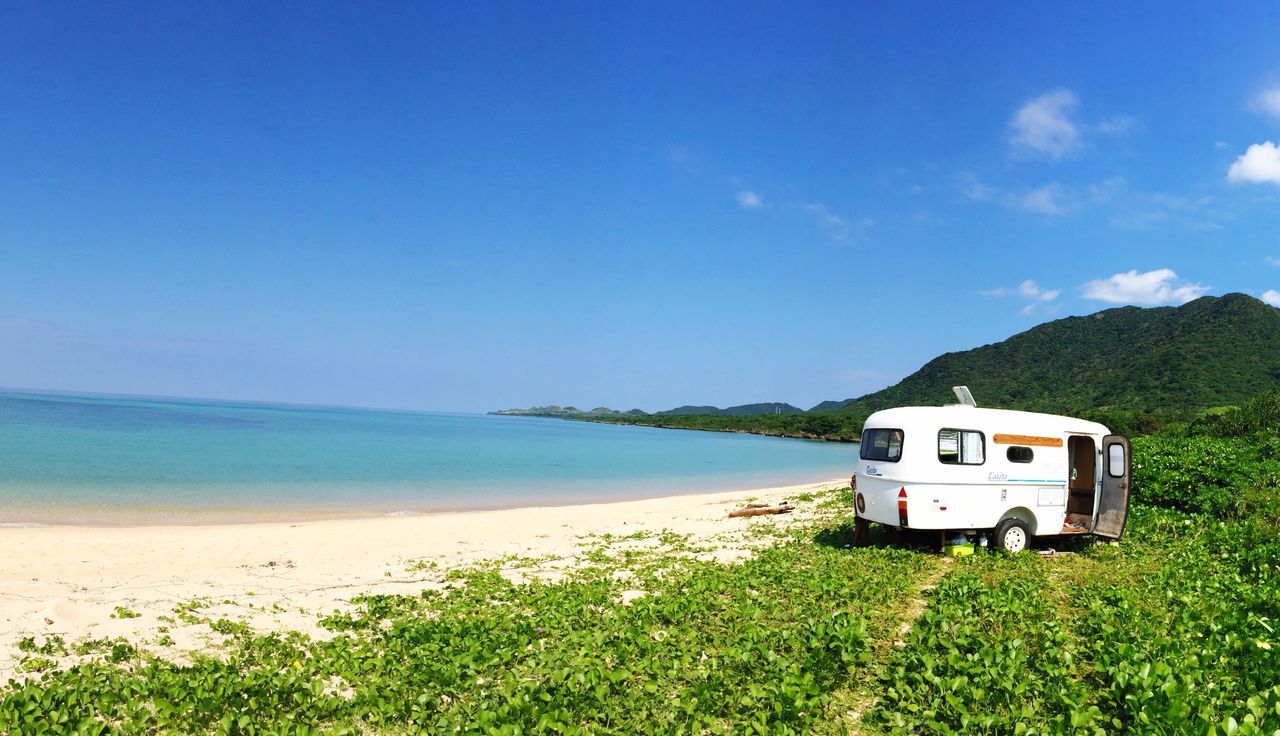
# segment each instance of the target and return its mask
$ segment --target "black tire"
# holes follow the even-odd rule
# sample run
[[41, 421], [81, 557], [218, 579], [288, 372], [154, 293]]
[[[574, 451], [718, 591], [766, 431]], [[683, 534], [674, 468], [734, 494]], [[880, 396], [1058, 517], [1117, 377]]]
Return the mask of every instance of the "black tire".
[[1014, 553], [1022, 552], [1030, 548], [1032, 536], [1027, 524], [1017, 518], [1009, 518], [999, 523], [995, 529], [993, 544], [995, 548]]
[[869, 523], [865, 518], [857, 517], [854, 521], [854, 530], [852, 547], [864, 547], [868, 546], [870, 542], [869, 535]]

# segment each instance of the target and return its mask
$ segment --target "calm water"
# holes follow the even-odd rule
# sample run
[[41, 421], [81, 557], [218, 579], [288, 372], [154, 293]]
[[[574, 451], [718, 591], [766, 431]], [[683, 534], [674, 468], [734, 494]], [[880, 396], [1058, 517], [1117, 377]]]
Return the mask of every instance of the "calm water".
[[151, 523], [401, 513], [609, 500], [701, 491], [764, 487], [848, 477], [856, 459], [856, 446], [740, 435], [590, 424], [549, 419], [398, 412], [168, 400], [108, 398], [0, 392], [0, 525], [35, 523]]

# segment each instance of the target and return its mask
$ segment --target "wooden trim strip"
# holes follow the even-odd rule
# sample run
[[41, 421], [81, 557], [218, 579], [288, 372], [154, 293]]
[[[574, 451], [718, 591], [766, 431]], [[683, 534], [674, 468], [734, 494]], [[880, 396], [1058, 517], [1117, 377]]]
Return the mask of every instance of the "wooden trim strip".
[[1063, 440], [1059, 438], [1005, 434], [993, 434], [993, 442], [997, 444], [1005, 444], [1031, 446], [1056, 447], [1063, 447]]

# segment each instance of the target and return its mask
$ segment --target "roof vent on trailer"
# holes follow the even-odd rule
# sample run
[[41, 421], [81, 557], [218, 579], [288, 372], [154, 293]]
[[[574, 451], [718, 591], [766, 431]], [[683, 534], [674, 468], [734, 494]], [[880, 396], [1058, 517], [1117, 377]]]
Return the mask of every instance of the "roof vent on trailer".
[[976, 402], [967, 386], [954, 386], [953, 391], [960, 405], [973, 407], [977, 407]]

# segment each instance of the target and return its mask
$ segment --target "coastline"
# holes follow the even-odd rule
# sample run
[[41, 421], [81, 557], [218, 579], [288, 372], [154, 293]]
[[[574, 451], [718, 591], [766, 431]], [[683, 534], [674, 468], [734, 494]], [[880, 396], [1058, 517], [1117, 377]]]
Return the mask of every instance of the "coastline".
[[444, 515], [597, 505], [656, 500], [672, 497], [732, 493], [755, 488], [764, 490], [807, 486], [828, 482], [811, 480], [815, 474], [809, 472], [803, 480], [790, 474], [761, 478], [758, 487], [741, 475], [638, 484], [631, 488], [583, 488], [564, 492], [553, 497], [503, 494], [499, 488], [482, 487], [471, 491], [473, 498], [463, 501], [447, 498], [424, 502], [382, 501], [363, 505], [326, 503], [309, 500], [247, 506], [194, 506], [48, 505], [35, 512], [22, 507], [0, 505], [0, 531], [35, 528], [128, 529], [176, 527], [189, 528], [249, 525], [261, 526], [393, 518], [417, 518]]
[[793, 514], [752, 519], [727, 519], [728, 510], [749, 500], [803, 500], [807, 494], [848, 484], [844, 479], [818, 483], [597, 503], [363, 518], [221, 524], [111, 527], [46, 526], [0, 528], [7, 562], [0, 570], [0, 683], [19, 676], [19, 639], [58, 636], [68, 642], [119, 637], [163, 656], [182, 659], [216, 646], [218, 637], [205, 626], [184, 626], [174, 619], [176, 610], [198, 601], [202, 615], [237, 620], [264, 631], [299, 631], [318, 636], [317, 618], [346, 608], [351, 597], [370, 594], [403, 594], [443, 585], [442, 571], [514, 555], [546, 559], [543, 574], [574, 564], [591, 534], [621, 536], [668, 531], [700, 540], [715, 539], [718, 557], [733, 559], [749, 552], [745, 531], [758, 524], [786, 525], [809, 516], [803, 502]]
[[[640, 420], [634, 417], [584, 416], [571, 417], [554, 417], [567, 421], [623, 426], [644, 427], [735, 434], [847, 444], [859, 443], [862, 419], [856, 423], [858, 430], [849, 434], [839, 432], [815, 431], [793, 428], [766, 427], [759, 424], [761, 415], [722, 416], [678, 415], [659, 419], [654, 414]], [[813, 414], [806, 412], [802, 414], [791, 414], [778, 416], [812, 418]], [[714, 424], [726, 423], [723, 427]]]

